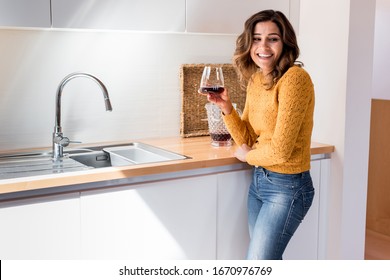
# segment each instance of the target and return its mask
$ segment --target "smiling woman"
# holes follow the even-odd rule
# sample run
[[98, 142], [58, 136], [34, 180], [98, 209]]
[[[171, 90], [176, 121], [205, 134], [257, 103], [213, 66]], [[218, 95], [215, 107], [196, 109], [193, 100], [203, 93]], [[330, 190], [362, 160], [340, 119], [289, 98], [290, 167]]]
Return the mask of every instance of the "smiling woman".
[[217, 96], [208, 94], [208, 100], [217, 104], [224, 114], [224, 121], [238, 148], [235, 154], [238, 159], [253, 166], [254, 173], [248, 196], [248, 220], [251, 239], [247, 259], [281, 259], [290, 240], [311, 206], [315, 194], [310, 173], [310, 146], [313, 124], [314, 102], [314, 88], [310, 77], [297, 60], [299, 53], [295, 32], [285, 15], [279, 11], [266, 10], [253, 15], [246, 21], [243, 33], [238, 37], [233, 61], [243, 86], [246, 86], [246, 104], [241, 117], [233, 107], [228, 94], [228, 88]]

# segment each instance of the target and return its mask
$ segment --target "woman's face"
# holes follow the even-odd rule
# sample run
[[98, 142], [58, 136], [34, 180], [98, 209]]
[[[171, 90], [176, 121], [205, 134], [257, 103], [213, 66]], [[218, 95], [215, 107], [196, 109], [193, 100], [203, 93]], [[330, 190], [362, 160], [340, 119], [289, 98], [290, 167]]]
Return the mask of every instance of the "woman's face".
[[260, 67], [264, 74], [269, 74], [274, 68], [281, 55], [283, 48], [283, 44], [281, 36], [280, 31], [276, 24], [270, 21], [264, 22], [259, 22], [255, 25], [253, 37], [253, 43], [250, 51], [251, 57], [255, 64]]

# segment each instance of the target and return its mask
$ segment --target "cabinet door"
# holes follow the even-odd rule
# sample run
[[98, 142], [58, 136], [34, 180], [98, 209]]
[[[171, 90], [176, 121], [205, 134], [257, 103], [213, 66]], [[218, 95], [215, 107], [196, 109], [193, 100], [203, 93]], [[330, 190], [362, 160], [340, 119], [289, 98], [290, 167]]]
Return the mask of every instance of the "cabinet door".
[[245, 259], [249, 242], [249, 237], [247, 217], [247, 194], [251, 180], [252, 170], [245, 170], [232, 172], [222, 173], [218, 175], [218, 191], [217, 214], [217, 259]]
[[0, 26], [32, 27], [51, 27], [50, 12], [50, 0], [0, 0]]
[[160, 31], [183, 32], [185, 29], [185, 0], [166, 0], [162, 1], [150, 0], [68, 0], [52, 0], [53, 27], [64, 28], [108, 29], [130, 30], [151, 31]]
[[30, 199], [13, 202], [2, 202], [0, 205], [0, 259], [75, 259], [80, 257], [80, 216], [79, 193], [75, 194], [54, 196], [48, 198]]
[[243, 31], [244, 23], [250, 16], [261, 10], [268, 9], [273, 9], [282, 11], [289, 18], [290, 4], [290, 0], [233, 0], [229, 1], [223, 0], [187, 0], [187, 4], [186, 8], [187, 14], [187, 32], [214, 33], [221, 33], [238, 34]]
[[319, 230], [320, 208], [320, 199], [321, 187], [325, 187], [320, 185], [321, 175], [321, 160], [311, 161], [311, 174], [315, 191], [315, 196], [312, 205], [307, 214], [295, 233], [287, 247], [283, 257], [285, 259], [307, 260], [311, 260], [318, 259]]
[[105, 191], [91, 191], [82, 193], [81, 200], [82, 230], [82, 247], [83, 257], [87, 259], [215, 259], [216, 241], [216, 175], [161, 181], [152, 183], [138, 184], [125, 187], [112, 189]]

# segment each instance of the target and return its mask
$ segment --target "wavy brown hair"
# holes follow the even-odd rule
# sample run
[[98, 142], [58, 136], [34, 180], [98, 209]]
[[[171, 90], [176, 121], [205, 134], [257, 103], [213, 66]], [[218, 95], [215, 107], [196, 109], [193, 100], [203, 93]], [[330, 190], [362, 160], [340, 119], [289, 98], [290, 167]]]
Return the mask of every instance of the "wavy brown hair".
[[291, 24], [285, 15], [281, 11], [267, 10], [263, 10], [253, 15], [248, 19], [246, 20], [243, 33], [239, 35], [236, 41], [236, 49], [233, 58], [233, 64], [235, 67], [242, 86], [245, 87], [253, 74], [259, 69], [258, 67], [251, 58], [250, 51], [252, 46], [254, 29], [257, 23], [271, 21], [277, 25], [281, 34], [283, 45], [282, 53], [271, 75], [266, 84], [267, 88], [271, 88], [291, 66], [296, 64], [302, 66], [301, 62], [297, 61], [300, 51], [298, 46], [295, 32]]

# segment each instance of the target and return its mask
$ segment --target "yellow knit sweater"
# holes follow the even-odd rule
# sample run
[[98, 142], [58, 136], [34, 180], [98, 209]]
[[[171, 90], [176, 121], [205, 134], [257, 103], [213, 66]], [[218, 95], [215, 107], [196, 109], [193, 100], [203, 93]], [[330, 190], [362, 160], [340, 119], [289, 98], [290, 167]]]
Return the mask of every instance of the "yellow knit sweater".
[[245, 107], [241, 119], [234, 109], [231, 114], [224, 116], [224, 121], [236, 144], [241, 145], [245, 143], [254, 148], [247, 154], [246, 159], [250, 165], [259, 166], [278, 173], [293, 174], [310, 170], [310, 152], [311, 136], [313, 125], [314, 101], [314, 86], [308, 73], [302, 67], [294, 66], [287, 71], [271, 89], [267, 90], [263, 87], [261, 80], [262, 73], [255, 73], [248, 85]]

